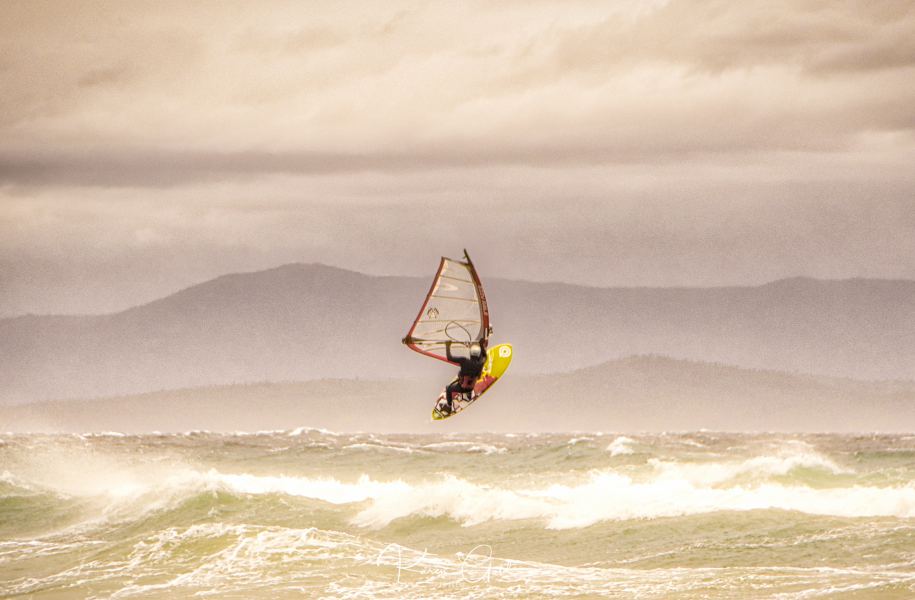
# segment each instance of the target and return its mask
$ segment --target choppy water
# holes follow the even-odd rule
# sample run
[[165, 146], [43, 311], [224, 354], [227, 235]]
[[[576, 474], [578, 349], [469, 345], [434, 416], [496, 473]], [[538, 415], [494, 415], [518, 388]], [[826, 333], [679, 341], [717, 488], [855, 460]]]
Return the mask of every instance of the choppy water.
[[303, 429], [247, 435], [198, 432], [178, 435], [0, 435], [0, 595], [35, 598], [170, 598], [203, 595], [230, 598], [629, 598], [915, 598], [915, 436], [807, 436], [704, 434], [641, 436], [595, 435], [483, 435], [431, 436], [344, 434]]

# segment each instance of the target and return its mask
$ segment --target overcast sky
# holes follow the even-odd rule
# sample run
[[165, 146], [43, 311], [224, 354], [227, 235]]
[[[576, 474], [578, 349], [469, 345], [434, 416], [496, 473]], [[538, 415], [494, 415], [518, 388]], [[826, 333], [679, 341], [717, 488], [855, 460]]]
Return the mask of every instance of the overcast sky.
[[141, 302], [221, 273], [316, 261], [377, 274], [431, 275], [439, 256], [469, 248], [484, 275], [607, 285], [716, 285], [761, 283], [786, 276], [915, 278], [915, 5], [910, 1], [754, 1], [421, 3], [365, 2], [150, 3], [40, 2], [4, 2], [0, 43], [0, 313], [106, 311]]

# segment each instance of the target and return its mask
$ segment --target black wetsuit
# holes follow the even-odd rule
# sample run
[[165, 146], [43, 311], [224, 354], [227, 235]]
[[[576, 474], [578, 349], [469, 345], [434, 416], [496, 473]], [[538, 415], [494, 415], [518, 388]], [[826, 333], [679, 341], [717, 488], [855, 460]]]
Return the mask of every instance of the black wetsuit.
[[466, 394], [472, 392], [474, 384], [479, 377], [485, 365], [487, 356], [485, 348], [481, 348], [480, 356], [476, 358], [470, 357], [453, 356], [450, 352], [450, 344], [446, 346], [446, 353], [448, 360], [459, 364], [460, 368], [457, 380], [448, 385], [446, 389], [446, 396], [450, 409], [455, 392]]

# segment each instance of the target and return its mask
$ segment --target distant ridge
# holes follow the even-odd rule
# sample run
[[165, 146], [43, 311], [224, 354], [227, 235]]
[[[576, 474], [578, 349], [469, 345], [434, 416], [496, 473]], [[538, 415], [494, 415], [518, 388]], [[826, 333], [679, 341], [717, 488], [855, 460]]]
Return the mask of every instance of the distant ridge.
[[[75, 317], [92, 317], [114, 315], [157, 303], [193, 290], [226, 280], [241, 279], [260, 274], [280, 273], [294, 276], [311, 273], [319, 273], [323, 271], [329, 275], [334, 274], [344, 277], [348, 276], [373, 279], [388, 278], [402, 280], [427, 280], [432, 278], [404, 275], [382, 275], [372, 274], [318, 262], [307, 263], [292, 262], [265, 269], [227, 273], [212, 278], [177, 290], [165, 296], [118, 310], [96, 313], [36, 313], [30, 312], [18, 314], [0, 315], [0, 321], [25, 317], [33, 318], [38, 317], [60, 318]], [[610, 291], [637, 290], [641, 291], [654, 290], [660, 291], [673, 290], [733, 290], [765, 288], [796, 284], [819, 284], [830, 285], [846, 283], [888, 283], [899, 284], [915, 288], [915, 280], [894, 278], [871, 278], [857, 277], [837, 279], [825, 279], [807, 276], [790, 276], [758, 284], [726, 284], [706, 286], [598, 286], [549, 280], [541, 281], [507, 278], [485, 278], [487, 283], [497, 282], [502, 285], [526, 285], [578, 289]]]
[[[221, 276], [144, 305], [107, 315], [79, 316], [26, 316], [0, 320], [0, 403], [146, 392], [150, 390], [240, 382], [313, 379], [323, 377], [385, 378], [429, 374], [446, 379], [451, 369], [405, 350], [399, 343], [428, 287], [429, 278], [367, 275], [325, 265], [292, 263], [267, 270]], [[485, 278], [497, 340], [512, 341], [517, 351], [513, 370], [528, 373], [566, 371], [631, 354], [659, 354], [698, 361], [862, 379], [915, 379], [915, 282], [859, 279], [832, 281], [795, 277], [755, 287], [688, 288], [594, 288], [558, 283], [536, 283]]]
[[112, 398], [36, 403], [0, 409], [0, 430], [62, 432], [114, 431], [131, 432], [210, 430], [215, 431], [248, 431], [318, 427], [339, 431], [436, 432], [459, 431], [671, 431], [706, 429], [725, 431], [894, 432], [915, 430], [915, 382], [870, 382], [748, 369], [654, 356], [633, 356], [570, 372], [545, 376], [509, 375], [487, 398], [458, 418], [442, 423], [430, 423], [429, 412], [440, 381], [410, 379], [366, 381], [324, 379], [310, 382], [264, 383], [183, 389]]

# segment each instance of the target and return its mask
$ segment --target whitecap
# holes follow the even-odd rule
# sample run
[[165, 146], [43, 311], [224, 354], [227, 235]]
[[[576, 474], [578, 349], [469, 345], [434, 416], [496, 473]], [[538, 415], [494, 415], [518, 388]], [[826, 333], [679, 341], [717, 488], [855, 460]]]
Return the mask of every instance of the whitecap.
[[417, 452], [417, 450], [408, 446], [404, 446], [380, 443], [354, 443], [342, 447], [342, 449], [374, 450], [387, 450], [410, 454]]
[[436, 450], [461, 450], [469, 452], [488, 454], [499, 453], [505, 453], [509, 450], [504, 447], [469, 441], [449, 441], [447, 442], [440, 442], [423, 445], [422, 448]]
[[633, 454], [634, 451], [630, 445], [636, 443], [632, 439], [625, 436], [619, 436], [610, 442], [606, 449], [613, 456], [626, 455]]

